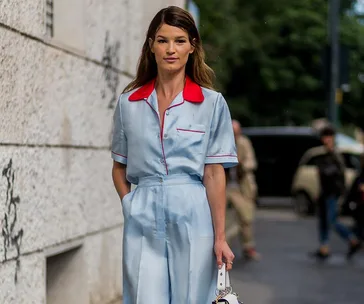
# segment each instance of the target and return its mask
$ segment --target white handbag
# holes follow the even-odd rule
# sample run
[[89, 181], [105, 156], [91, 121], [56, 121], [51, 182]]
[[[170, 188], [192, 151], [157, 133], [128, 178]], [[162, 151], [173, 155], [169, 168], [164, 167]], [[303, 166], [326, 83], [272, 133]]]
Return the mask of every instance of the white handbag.
[[232, 291], [232, 288], [230, 283], [229, 272], [226, 271], [226, 266], [224, 263], [221, 268], [218, 272], [217, 287], [217, 295], [216, 299], [211, 303], [214, 304], [220, 303], [235, 304], [241, 304], [243, 303], [238, 300], [238, 295]]

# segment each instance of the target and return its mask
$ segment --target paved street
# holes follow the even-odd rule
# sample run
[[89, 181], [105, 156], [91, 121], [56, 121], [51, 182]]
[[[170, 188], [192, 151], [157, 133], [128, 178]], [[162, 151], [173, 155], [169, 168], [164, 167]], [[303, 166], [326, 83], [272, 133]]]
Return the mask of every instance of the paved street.
[[239, 293], [240, 299], [246, 304], [364, 304], [364, 252], [360, 252], [350, 263], [345, 260], [346, 245], [335, 236], [332, 240], [333, 255], [329, 261], [320, 263], [308, 257], [307, 252], [311, 251], [317, 244], [316, 222], [313, 218], [305, 219], [298, 219], [288, 210], [259, 210], [257, 215], [256, 230], [258, 246], [263, 255], [262, 261], [249, 263], [237, 258], [232, 273], [232, 284], [235, 291]]

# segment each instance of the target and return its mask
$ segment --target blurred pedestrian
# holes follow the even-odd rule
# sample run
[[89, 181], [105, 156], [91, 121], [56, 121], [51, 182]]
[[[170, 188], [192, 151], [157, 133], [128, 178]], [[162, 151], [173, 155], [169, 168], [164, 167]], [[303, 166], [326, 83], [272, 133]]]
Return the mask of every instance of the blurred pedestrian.
[[329, 246], [329, 234], [330, 228], [334, 228], [335, 230], [342, 239], [348, 242], [348, 247], [347, 258], [351, 258], [353, 254], [357, 252], [360, 247], [360, 243], [354, 232], [338, 221], [338, 199], [343, 196], [345, 192], [345, 164], [340, 153], [337, 150], [335, 146], [335, 131], [333, 127], [328, 125], [321, 129], [320, 136], [323, 146], [324, 153], [317, 161], [318, 171], [320, 182], [320, 191], [318, 214], [319, 230], [320, 246], [318, 250], [314, 252], [314, 256], [321, 259], [325, 259], [329, 257], [330, 253]]
[[[225, 234], [225, 211], [226, 207], [224, 167], [231, 167], [237, 165], [237, 159], [230, 114], [227, 104], [222, 95], [213, 90], [213, 71], [206, 65], [201, 40], [192, 16], [181, 8], [170, 6], [159, 11], [150, 24], [143, 47], [135, 79], [125, 89], [118, 101], [114, 117], [114, 128], [112, 146], [113, 169], [112, 174], [115, 187], [121, 199], [124, 217], [123, 258], [123, 303], [210, 303], [215, 296], [218, 268], [225, 262], [229, 271], [232, 267], [234, 256], [226, 241]], [[137, 184], [136, 188], [130, 192], [130, 183]]]
[[254, 151], [251, 142], [247, 136], [243, 135], [240, 123], [236, 120], [232, 121], [239, 164], [235, 167], [227, 170], [227, 199], [231, 202], [237, 213], [241, 232], [244, 258], [255, 260], [260, 260], [260, 254], [256, 251], [254, 238], [253, 225], [256, 205], [257, 187], [254, 172], [257, 168], [257, 164]]
[[362, 243], [364, 240], [364, 154], [361, 157], [361, 167], [360, 171], [358, 175], [353, 182], [349, 192], [345, 200], [345, 210], [347, 210], [354, 220], [354, 230]]

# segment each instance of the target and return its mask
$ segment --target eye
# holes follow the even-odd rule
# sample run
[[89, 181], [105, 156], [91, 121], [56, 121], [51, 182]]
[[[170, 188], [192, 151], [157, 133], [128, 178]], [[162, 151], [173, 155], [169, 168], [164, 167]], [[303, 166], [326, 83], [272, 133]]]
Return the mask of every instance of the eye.
[[158, 39], [157, 42], [160, 43], [166, 43], [166, 40], [164, 39]]
[[179, 39], [175, 41], [180, 44], [186, 43], [186, 40], [184, 39]]

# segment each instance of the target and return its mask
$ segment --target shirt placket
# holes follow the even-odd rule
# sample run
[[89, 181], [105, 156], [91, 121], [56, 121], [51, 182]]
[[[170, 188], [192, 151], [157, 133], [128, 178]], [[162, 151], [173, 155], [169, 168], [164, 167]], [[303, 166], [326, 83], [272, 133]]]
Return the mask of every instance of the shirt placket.
[[146, 103], [148, 104], [155, 114], [158, 121], [158, 123], [160, 130], [159, 137], [161, 146], [161, 150], [162, 154], [160, 160], [159, 160], [162, 165], [164, 165], [166, 174], [167, 176], [169, 173], [168, 166], [165, 154], [165, 141], [168, 137], [169, 136], [167, 132], [165, 127], [166, 123], [166, 119], [170, 114], [171, 108], [181, 105], [184, 101], [182, 97], [180, 102], [178, 102], [178, 97], [180, 96], [179, 94], [176, 98], [166, 110], [160, 115], [159, 111], [158, 110], [158, 104], [156, 95], [154, 90], [152, 94], [150, 99], [145, 98]]

